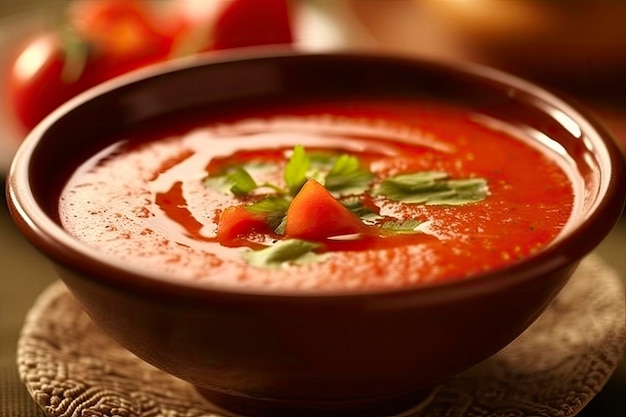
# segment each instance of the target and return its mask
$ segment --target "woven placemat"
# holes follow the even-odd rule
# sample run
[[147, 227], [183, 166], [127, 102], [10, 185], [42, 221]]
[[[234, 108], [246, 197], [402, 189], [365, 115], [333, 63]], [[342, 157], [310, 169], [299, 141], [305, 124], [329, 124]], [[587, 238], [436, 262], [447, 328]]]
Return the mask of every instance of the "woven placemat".
[[[492, 357], [437, 388], [431, 397], [409, 415], [423, 417], [534, 416], [553, 417], [572, 416], [579, 412], [604, 385], [623, 357], [626, 346], [626, 313], [624, 291], [618, 275], [597, 257], [591, 256], [584, 260], [570, 281], [541, 317], [517, 340]], [[20, 376], [33, 398], [46, 414], [53, 417], [89, 416], [152, 417], [220, 417], [226, 415], [215, 411], [189, 384], [153, 368], [124, 349], [97, 328], [76, 303], [62, 283], [56, 282], [43, 293], [29, 312], [19, 340], [17, 357]]]

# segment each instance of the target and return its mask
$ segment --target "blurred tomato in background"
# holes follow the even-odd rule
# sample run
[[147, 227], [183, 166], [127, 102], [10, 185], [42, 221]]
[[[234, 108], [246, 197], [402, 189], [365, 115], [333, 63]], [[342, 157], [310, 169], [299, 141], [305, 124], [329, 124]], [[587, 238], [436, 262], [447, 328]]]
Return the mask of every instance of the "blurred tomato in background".
[[290, 45], [293, 39], [287, 0], [168, 0], [158, 1], [136, 0], [74, 0], [63, 4], [57, 23], [35, 34], [16, 50], [7, 73], [8, 107], [26, 131], [33, 127], [54, 109], [75, 95], [99, 83], [127, 72], [166, 60], [214, 50], [272, 44]]
[[[16, 46], [7, 77], [7, 107], [24, 131], [28, 131], [50, 112], [68, 99], [94, 85], [123, 73], [170, 59], [218, 50], [276, 44], [305, 49], [356, 49], [381, 50], [431, 58], [473, 61], [497, 67], [580, 98], [596, 110], [617, 134], [619, 142], [626, 150], [626, 118], [621, 116], [626, 106], [626, 38], [626, 1], [607, 0], [209, 0], [65, 0], [57, 11], [58, 21]], [[40, 0], [44, 4], [52, 0]]]

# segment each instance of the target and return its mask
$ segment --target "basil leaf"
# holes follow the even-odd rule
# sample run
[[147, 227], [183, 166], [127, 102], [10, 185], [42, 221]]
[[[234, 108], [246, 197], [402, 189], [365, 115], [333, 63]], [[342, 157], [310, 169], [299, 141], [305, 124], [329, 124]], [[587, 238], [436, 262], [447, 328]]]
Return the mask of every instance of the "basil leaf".
[[319, 244], [298, 239], [290, 239], [277, 242], [272, 246], [260, 250], [245, 252], [243, 256], [252, 265], [260, 267], [266, 267], [279, 266], [287, 262], [292, 262], [301, 263], [314, 261], [319, 258], [313, 251], [321, 246]]
[[285, 167], [284, 174], [284, 179], [290, 194], [290, 195], [295, 196], [307, 180], [307, 171], [309, 170], [311, 162], [302, 145], [296, 145], [291, 156]]
[[358, 194], [364, 192], [368, 187], [373, 178], [373, 174], [367, 170], [362, 168], [360, 162], [357, 157], [350, 155], [342, 154], [336, 160], [333, 166], [324, 179], [324, 185], [328, 191], [338, 194]]
[[484, 200], [489, 192], [486, 180], [481, 178], [465, 179], [448, 179], [447, 173], [426, 171], [410, 174], [399, 175], [385, 179], [374, 189], [374, 195], [383, 196], [395, 201], [414, 204], [441, 205], [460, 205], [477, 202]]

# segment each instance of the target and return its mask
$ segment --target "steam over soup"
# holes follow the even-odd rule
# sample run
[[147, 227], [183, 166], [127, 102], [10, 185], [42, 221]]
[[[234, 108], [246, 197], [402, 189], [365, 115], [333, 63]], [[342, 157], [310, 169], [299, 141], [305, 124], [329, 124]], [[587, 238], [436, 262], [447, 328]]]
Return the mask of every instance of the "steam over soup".
[[120, 137], [118, 142], [85, 162], [70, 179], [63, 192], [60, 204], [61, 223], [70, 233], [101, 251], [129, 264], [185, 280], [201, 280], [213, 285], [315, 290], [391, 288], [472, 277], [476, 273], [510, 265], [544, 248], [563, 230], [576, 201], [566, 158], [525, 138], [506, 133], [503, 124], [466, 111], [410, 101], [372, 100], [269, 105], [253, 110], [225, 111], [218, 117], [207, 118], [204, 124], [178, 124], [176, 129], [147, 129]]

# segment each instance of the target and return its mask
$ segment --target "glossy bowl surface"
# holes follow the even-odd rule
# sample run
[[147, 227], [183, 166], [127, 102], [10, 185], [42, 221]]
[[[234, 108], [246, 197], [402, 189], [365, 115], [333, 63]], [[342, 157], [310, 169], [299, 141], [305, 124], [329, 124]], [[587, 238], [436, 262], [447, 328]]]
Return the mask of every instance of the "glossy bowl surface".
[[[211, 55], [193, 60], [170, 63], [128, 75], [95, 88], [60, 108], [29, 134], [14, 159], [7, 182], [8, 202], [15, 221], [25, 236], [56, 265], [59, 274], [94, 322], [140, 358], [195, 385], [210, 401], [247, 415], [320, 415], [329, 414], [389, 415], [412, 406], [434, 385], [488, 357], [511, 342], [532, 323], [564, 285], [580, 261], [610, 232], [625, 206], [626, 184], [621, 154], [606, 132], [586, 113], [538, 87], [498, 71], [474, 65], [419, 60], [405, 57], [361, 54], [306, 54], [284, 52]], [[78, 162], [107, 145], [115, 134], [174, 114], [254, 98], [288, 98], [345, 97], [414, 97], [459, 104], [523, 129], [542, 133], [558, 143], [575, 162], [580, 204], [564, 234], [548, 248], [521, 263], [471, 279], [426, 287], [369, 292], [299, 293], [295, 291], [263, 292], [210, 287], [151, 274], [104, 257], [67, 234], [59, 224], [57, 206], [60, 189]]]

